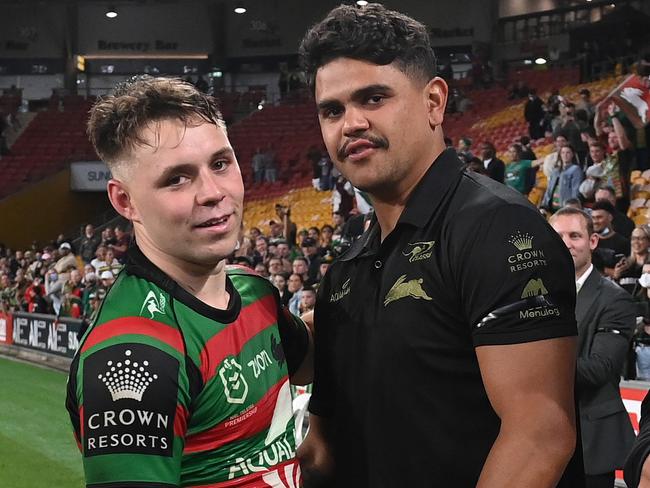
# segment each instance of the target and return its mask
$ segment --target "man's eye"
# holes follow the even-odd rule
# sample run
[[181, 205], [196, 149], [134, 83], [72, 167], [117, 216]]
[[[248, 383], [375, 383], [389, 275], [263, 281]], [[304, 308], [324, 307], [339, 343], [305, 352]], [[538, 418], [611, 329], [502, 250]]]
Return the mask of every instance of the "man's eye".
[[178, 186], [184, 183], [189, 180], [189, 178], [185, 176], [179, 175], [171, 177], [167, 181], [167, 186]]
[[378, 104], [382, 102], [385, 97], [382, 95], [376, 95], [369, 97], [368, 102], [370, 104]]
[[329, 109], [324, 109], [322, 113], [323, 118], [335, 118], [339, 117], [342, 113], [342, 109], [338, 108], [327, 108]]
[[212, 164], [212, 168], [217, 171], [222, 171], [226, 169], [228, 165], [229, 161], [225, 160], [217, 160]]

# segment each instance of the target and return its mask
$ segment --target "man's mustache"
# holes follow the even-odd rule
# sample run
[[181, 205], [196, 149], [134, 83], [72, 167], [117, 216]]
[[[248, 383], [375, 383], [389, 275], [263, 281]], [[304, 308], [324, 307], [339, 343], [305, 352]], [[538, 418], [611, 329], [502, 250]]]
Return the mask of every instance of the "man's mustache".
[[337, 159], [340, 161], [346, 158], [347, 153], [347, 149], [350, 144], [359, 140], [366, 140], [370, 142], [374, 147], [383, 149], [387, 149], [389, 146], [389, 141], [385, 138], [365, 133], [350, 139], [346, 140], [344, 144], [337, 150]]

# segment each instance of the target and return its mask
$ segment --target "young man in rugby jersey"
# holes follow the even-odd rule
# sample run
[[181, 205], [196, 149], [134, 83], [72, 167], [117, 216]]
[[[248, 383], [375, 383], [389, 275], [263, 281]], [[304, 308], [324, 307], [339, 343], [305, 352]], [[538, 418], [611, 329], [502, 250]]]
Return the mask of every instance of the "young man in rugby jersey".
[[298, 486], [300, 474], [296, 460], [289, 380], [301, 384], [311, 381], [311, 334], [302, 321], [284, 310], [272, 283], [242, 268], [225, 266], [225, 258], [235, 249], [242, 219], [244, 190], [239, 167], [215, 101], [181, 80], [144, 77], [117, 88], [114, 93], [93, 106], [87, 131], [98, 153], [113, 173], [107, 192], [114, 208], [133, 223], [135, 243], [129, 251], [127, 264], [106, 297], [94, 323], [83, 338], [70, 371], [67, 405], [83, 458], [87, 486], [116, 487], [227, 487]]

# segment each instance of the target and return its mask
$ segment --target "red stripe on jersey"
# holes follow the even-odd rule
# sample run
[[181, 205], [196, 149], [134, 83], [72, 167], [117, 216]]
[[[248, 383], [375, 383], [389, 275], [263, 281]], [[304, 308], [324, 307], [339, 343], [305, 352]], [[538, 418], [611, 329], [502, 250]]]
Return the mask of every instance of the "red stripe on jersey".
[[204, 385], [216, 374], [217, 367], [228, 355], [237, 355], [248, 341], [259, 333], [277, 322], [277, 306], [274, 294], [270, 294], [265, 297], [250, 304], [242, 309], [236, 321], [229, 325], [206, 342], [204, 349], [200, 353], [200, 369]]
[[208, 430], [195, 434], [187, 436], [185, 445], [184, 454], [214, 450], [230, 442], [247, 438], [256, 435], [269, 427], [272, 420], [279, 391], [288, 378], [284, 376], [281, 380], [271, 387], [261, 399], [249, 409], [238, 417], [220, 423]]
[[81, 351], [82, 353], [94, 346], [104, 341], [121, 335], [132, 334], [137, 334], [149, 336], [167, 344], [180, 352], [184, 351], [183, 341], [179, 330], [172, 327], [166, 324], [142, 317], [131, 316], [112, 320], [97, 326], [90, 333], [82, 347]]
[[223, 482], [204, 485], [193, 485], [187, 488], [229, 488], [233, 487], [242, 488], [263, 488], [276, 487], [277, 485], [270, 485], [263, 480], [263, 477], [277, 471], [280, 478], [287, 488], [297, 488], [301, 485], [295, 483], [295, 481], [288, 482], [285, 473], [285, 468], [293, 464], [294, 465], [293, 474], [294, 479], [300, 483], [300, 469], [297, 459], [293, 459], [276, 465], [272, 467], [267, 471], [253, 473], [248, 475]]
[[187, 426], [188, 412], [186, 408], [181, 405], [177, 405], [175, 414], [174, 423], [174, 435], [178, 437], [184, 437], [187, 430]]
[[79, 408], [80, 426], [80, 433], [81, 439], [85, 439], [84, 424], [84, 408], [82, 404]]

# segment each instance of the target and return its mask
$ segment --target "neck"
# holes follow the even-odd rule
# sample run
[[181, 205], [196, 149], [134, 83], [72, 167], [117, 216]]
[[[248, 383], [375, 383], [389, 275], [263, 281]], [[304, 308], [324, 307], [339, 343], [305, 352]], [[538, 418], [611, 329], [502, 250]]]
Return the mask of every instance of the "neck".
[[431, 165], [445, 149], [445, 146], [443, 138], [442, 129], [438, 127], [434, 132], [433, 143], [430, 151], [426, 152], [418, 163], [413, 165], [411, 173], [400, 182], [395, 185], [395, 188], [381, 194], [377, 193], [371, 193], [371, 197], [373, 205], [381, 231], [381, 241], [383, 241], [394, 229], [402, 213], [411, 194]]
[[155, 246], [147, 238], [141, 238], [137, 240], [141, 251], [149, 260], [191, 294], [208, 305], [220, 309], [226, 309], [230, 298], [225, 287], [226, 281], [225, 260], [221, 260], [215, 266], [206, 266], [195, 263], [190, 263], [168, 255]]
[[588, 270], [592, 263], [593, 262], [589, 261], [586, 264], [579, 269], [576, 269], [575, 276], [576, 281], [583, 276], [586, 271]]

